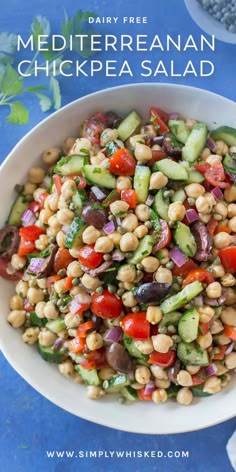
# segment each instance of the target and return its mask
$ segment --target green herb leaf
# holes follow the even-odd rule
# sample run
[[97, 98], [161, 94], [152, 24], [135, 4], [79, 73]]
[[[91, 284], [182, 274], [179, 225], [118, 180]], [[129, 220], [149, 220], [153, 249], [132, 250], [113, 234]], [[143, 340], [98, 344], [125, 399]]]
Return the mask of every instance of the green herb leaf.
[[14, 101], [16, 102], [9, 103], [9, 104], [11, 111], [7, 118], [8, 121], [13, 124], [19, 124], [19, 125], [28, 123], [29, 113], [28, 111], [20, 101]]
[[51, 107], [52, 106], [52, 102], [50, 98], [46, 95], [39, 92], [34, 92], [34, 95], [38, 98], [41, 110], [44, 112], [48, 111]]
[[37, 48], [38, 40], [38, 36], [41, 35], [50, 35], [50, 24], [46, 17], [42, 16], [39, 15], [34, 18], [32, 23], [31, 28], [33, 35], [33, 39], [36, 46]]
[[29, 92], [34, 92], [40, 90], [46, 90], [46, 87], [38, 85], [39, 86], [28, 87], [24, 89], [24, 91]]
[[58, 80], [53, 77], [53, 75], [50, 79], [50, 88], [52, 92], [53, 99], [53, 103], [54, 107], [56, 110], [60, 108], [61, 104], [61, 97], [60, 86]]
[[64, 23], [62, 23], [61, 27], [62, 35], [66, 38], [64, 39], [68, 40], [70, 35], [73, 33], [73, 22], [71, 18], [69, 18], [67, 13], [64, 9], [64, 15], [65, 19]]
[[4, 32], [0, 34], [0, 64], [4, 64], [5, 65], [9, 63], [10, 64], [14, 63], [14, 59], [13, 55], [16, 51], [17, 40], [17, 36], [15, 34], [11, 34]]
[[96, 14], [89, 12], [85, 12], [81, 10], [78, 10], [73, 19], [73, 30], [74, 34], [81, 34], [88, 35], [88, 37], [83, 39], [83, 48], [81, 48], [81, 42], [79, 39], [75, 38], [73, 42], [73, 49], [80, 54], [82, 58], [87, 58], [93, 54], [91, 50], [90, 40], [91, 32], [83, 27], [84, 23], [87, 22], [89, 17], [97, 18]]
[[0, 84], [1, 88], [1, 92], [2, 91], [4, 95], [16, 95], [21, 94], [23, 90], [22, 79], [13, 68], [10, 64], [7, 64], [5, 71]]

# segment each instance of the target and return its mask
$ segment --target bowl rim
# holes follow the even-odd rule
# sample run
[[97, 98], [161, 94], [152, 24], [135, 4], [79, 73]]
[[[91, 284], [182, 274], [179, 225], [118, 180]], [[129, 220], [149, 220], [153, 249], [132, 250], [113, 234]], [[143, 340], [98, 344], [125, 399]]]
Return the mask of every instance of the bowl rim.
[[[0, 347], [4, 356], [16, 372], [20, 376], [35, 390], [52, 403], [66, 411], [80, 418], [109, 428], [137, 434], [153, 435], [179, 434], [199, 430], [213, 426], [235, 417], [236, 413], [233, 412], [222, 419], [222, 416], [216, 415], [214, 422], [202, 425], [191, 427], [184, 426], [179, 425], [178, 432], [176, 429], [163, 432], [146, 432], [136, 431], [131, 428], [131, 424], [124, 424], [116, 420], [114, 421], [110, 417], [108, 423], [106, 417], [100, 419], [94, 418], [93, 414], [89, 414], [81, 412], [78, 415], [72, 405], [64, 407], [62, 399], [55, 398], [51, 393], [45, 392], [44, 384], [40, 383], [36, 380], [31, 378], [31, 374], [27, 372], [23, 365], [19, 364], [16, 356], [10, 354], [5, 348], [1, 335], [0, 338]], [[188, 86], [180, 84], [166, 83], [158, 83], [154, 82], [146, 83], [141, 82], [111, 87], [88, 94], [67, 104], [41, 121], [24, 135], [13, 148], [0, 166], [0, 173], [8, 164], [19, 147], [32, 136], [30, 135], [36, 132], [43, 125], [57, 116], [62, 114], [71, 107], [75, 106], [78, 103], [82, 104], [89, 97], [93, 98], [99, 95], [117, 90], [127, 89], [136, 87], [137, 89], [157, 87], [158, 88], [171, 88], [179, 90], [186, 90], [197, 93], [199, 90], [204, 95], [213, 97], [224, 100], [224, 103], [236, 106], [235, 102], [216, 93], [196, 87]]]

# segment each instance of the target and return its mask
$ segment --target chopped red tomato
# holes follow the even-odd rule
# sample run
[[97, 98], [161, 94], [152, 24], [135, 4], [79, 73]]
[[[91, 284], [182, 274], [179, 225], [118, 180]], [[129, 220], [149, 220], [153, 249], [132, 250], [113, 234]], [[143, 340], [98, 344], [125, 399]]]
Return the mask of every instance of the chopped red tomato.
[[210, 168], [210, 164], [207, 162], [202, 162], [204, 163], [195, 164], [194, 166], [197, 171], [203, 175], [205, 175], [206, 171]]
[[197, 267], [196, 263], [191, 259], [188, 259], [181, 267], [177, 267], [176, 265], [173, 267], [172, 272], [173, 276], [177, 277], [178, 276], [184, 277], [185, 276], [191, 271], [195, 270]]
[[89, 305], [90, 304], [87, 304], [77, 303], [77, 309], [76, 314], [78, 314], [76, 315], [81, 314], [88, 309]]
[[23, 272], [20, 270], [18, 270], [12, 274], [8, 274], [7, 271], [9, 261], [3, 258], [0, 258], [0, 277], [1, 277], [7, 280], [16, 281], [20, 280], [22, 278]]
[[61, 276], [60, 276], [56, 274], [54, 275], [50, 276], [47, 278], [46, 287], [47, 285], [47, 290], [50, 294], [52, 287], [52, 285], [57, 281], [61, 279]]
[[96, 365], [95, 361], [89, 361], [81, 363], [80, 362], [81, 367], [86, 370], [89, 370], [96, 369]]
[[31, 304], [27, 298], [24, 298], [23, 303], [23, 304], [25, 311], [29, 312], [34, 311], [35, 308], [33, 304]]
[[159, 125], [158, 132], [161, 134], [169, 131], [169, 129], [167, 125], [169, 119], [169, 115], [161, 109], [156, 107], [150, 107], [150, 108], [149, 112], [150, 120], [154, 125]]
[[38, 198], [38, 202], [40, 205], [40, 209], [42, 209], [44, 205], [45, 200], [46, 200], [49, 195], [48, 192], [45, 192], [41, 194]]
[[87, 321], [87, 322], [80, 324], [78, 329], [77, 332], [77, 336], [83, 338], [85, 338], [90, 330], [94, 328], [94, 324], [93, 321]]
[[18, 256], [22, 257], [33, 252], [35, 249], [35, 245], [34, 241], [26, 240], [22, 237], [21, 236], [20, 243], [18, 251]]
[[214, 233], [215, 235], [221, 232], [225, 232], [226, 233], [231, 234], [231, 229], [227, 226], [220, 224], [218, 224]]
[[60, 195], [61, 193], [61, 177], [59, 175], [55, 174], [53, 176], [53, 181], [56, 188], [57, 194]]
[[236, 273], [236, 246], [230, 246], [219, 250], [218, 256], [220, 257], [222, 265], [226, 270], [228, 272], [233, 274]]
[[131, 189], [126, 189], [128, 190], [122, 190], [121, 193], [121, 200], [126, 202], [127, 203], [128, 203], [130, 209], [132, 209], [136, 208], [137, 202], [137, 196], [135, 190]]
[[236, 326], [232, 326], [226, 325], [224, 327], [224, 334], [231, 339], [235, 341], [236, 341]]
[[136, 161], [130, 152], [125, 148], [120, 148], [110, 157], [109, 161], [110, 165], [109, 170], [114, 174], [120, 176], [133, 176], [135, 171], [136, 163]]
[[107, 290], [104, 290], [102, 294], [94, 293], [92, 297], [91, 309], [94, 314], [102, 318], [109, 319], [117, 318], [121, 314], [122, 310], [122, 301], [115, 295], [111, 293]]
[[35, 214], [40, 211], [41, 207], [41, 205], [37, 202], [36, 201], [32, 201], [31, 203], [30, 201], [29, 208], [28, 206], [29, 210], [30, 210]]
[[31, 226], [21, 227], [19, 233], [22, 238], [28, 241], [36, 241], [39, 237], [44, 232], [43, 229], [35, 225], [29, 225]]
[[77, 337], [68, 342], [68, 346], [69, 350], [75, 354], [82, 353], [86, 346], [86, 342], [85, 338], [79, 338]]
[[149, 338], [150, 336], [150, 323], [147, 321], [146, 316], [146, 312], [144, 311], [139, 311], [141, 312], [133, 313], [128, 313], [123, 319], [121, 323], [121, 326], [124, 333], [134, 339], [139, 340], [144, 340]]
[[85, 356], [86, 360], [91, 361], [95, 363], [96, 369], [99, 369], [104, 368], [109, 366], [106, 357], [106, 352], [104, 348], [99, 349], [89, 352], [84, 354], [84, 358]]
[[80, 176], [77, 177], [78, 182], [77, 183], [77, 188], [78, 190], [82, 190], [86, 187], [87, 183], [84, 177], [80, 175]]
[[65, 268], [69, 267], [68, 266], [74, 259], [71, 255], [68, 249], [64, 248], [59, 248], [56, 254], [54, 262], [54, 270], [56, 273], [60, 271], [61, 269]]
[[197, 375], [192, 375], [192, 386], [195, 386], [203, 384], [205, 381], [206, 380], [201, 377]]
[[152, 400], [152, 393], [150, 394], [145, 394], [145, 387], [141, 388], [143, 389], [139, 389], [138, 388], [137, 393], [139, 400], [144, 400], [148, 401]]
[[162, 353], [155, 351], [150, 355], [148, 363], [151, 364], [155, 364], [159, 366], [164, 368], [172, 366], [174, 364], [176, 357], [176, 351], [172, 350], [170, 350], [166, 353]]
[[208, 183], [216, 187], [223, 188], [229, 188], [230, 184], [224, 180], [226, 180], [226, 175], [222, 164], [221, 163], [217, 163], [206, 170], [205, 175], [205, 177]]
[[225, 353], [228, 347], [228, 345], [220, 345], [216, 347], [221, 351], [219, 353], [215, 353], [213, 359], [214, 360], [223, 360], [225, 356]]
[[164, 151], [154, 150], [152, 152], [152, 156], [151, 160], [148, 161], [147, 164], [148, 167], [152, 167], [155, 163], [156, 162], [160, 160], [168, 157], [166, 153]]
[[103, 253], [99, 253], [94, 250], [94, 245], [87, 245], [82, 247], [79, 251], [78, 259], [79, 259], [80, 264], [90, 269], [91, 269], [95, 268], [99, 266], [103, 260]]
[[164, 248], [170, 243], [171, 239], [171, 231], [166, 221], [161, 219], [160, 220], [161, 229], [158, 237], [158, 241], [153, 247], [152, 252], [155, 253], [160, 250]]
[[101, 134], [104, 130], [106, 127], [106, 120], [105, 116], [102, 112], [98, 112], [93, 115], [87, 120], [85, 121], [82, 127], [82, 137], [85, 137], [89, 139], [93, 144], [98, 145], [100, 144], [100, 138]]
[[207, 227], [207, 229], [210, 235], [213, 236], [215, 233], [216, 228], [218, 224], [218, 222], [213, 218], [208, 222]]
[[213, 320], [209, 320], [211, 321], [205, 323], [201, 322], [199, 322], [199, 334], [201, 335], [205, 335], [209, 332], [211, 325], [212, 327]]
[[73, 277], [71, 276], [67, 276], [65, 280], [65, 287], [66, 287], [68, 291], [72, 289], [73, 285], [72, 283]]
[[202, 283], [206, 283], [208, 285], [213, 282], [214, 282], [214, 278], [207, 270], [201, 269], [198, 269], [190, 271], [186, 278], [184, 279], [183, 283], [183, 287], [195, 281], [198, 281]]

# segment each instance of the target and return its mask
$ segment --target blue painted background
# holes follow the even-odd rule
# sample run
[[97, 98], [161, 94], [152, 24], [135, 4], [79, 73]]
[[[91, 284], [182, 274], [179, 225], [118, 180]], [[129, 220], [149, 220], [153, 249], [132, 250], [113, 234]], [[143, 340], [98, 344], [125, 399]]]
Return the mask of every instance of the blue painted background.
[[[0, 436], [1, 440], [0, 453], [0, 470], [20, 472], [43, 471], [87, 471], [93, 469], [98, 472], [123, 470], [125, 472], [131, 469], [137, 472], [145, 471], [182, 472], [232, 472], [224, 447], [236, 426], [235, 419], [212, 428], [187, 434], [163, 436], [150, 436], [130, 434], [108, 429], [79, 419], [61, 410], [39, 395], [18, 376], [0, 354], [0, 389], [1, 407]], [[99, 33], [123, 34], [159, 34], [162, 40], [167, 33], [174, 35], [180, 33], [184, 39], [191, 33], [197, 38], [201, 31], [190, 18], [184, 4], [184, 0], [115, 0], [89, 0], [85, 3], [80, 0], [66, 0], [62, 3], [56, 0], [1, 0], [0, 31], [8, 31], [25, 35], [29, 29], [33, 16], [38, 14], [45, 15], [50, 19], [55, 34], [63, 16], [63, 6], [71, 15], [79, 8], [95, 12], [101, 16], [148, 16], [148, 25], [97, 25], [93, 28]], [[176, 78], [167, 77], [148, 78], [136, 77], [106, 78], [102, 74], [94, 78], [65, 78], [60, 81], [64, 104], [91, 92], [107, 87], [129, 82], [156, 81], [171, 82], [192, 85], [210, 90], [235, 100], [236, 93], [235, 88], [236, 64], [235, 60], [236, 46], [216, 41], [216, 52], [206, 51], [200, 58], [213, 61], [215, 65], [215, 75], [209, 78], [194, 77]], [[122, 450], [188, 450], [191, 455], [188, 459], [47, 459], [46, 450], [63, 450], [113, 449]], [[0, 109], [0, 157], [2, 161], [21, 137], [46, 115], [40, 112], [37, 102], [32, 98], [26, 96], [24, 101], [30, 110], [30, 124], [20, 127], [9, 125], [4, 119], [6, 112]], [[137, 63], [145, 58], [154, 61], [175, 59], [178, 71], [182, 71], [188, 59], [192, 59], [195, 64], [199, 61], [201, 53], [181, 53], [175, 52], [160, 58], [160, 53], [125, 53], [134, 71]], [[96, 59], [116, 59], [121, 63], [125, 56], [98, 53]], [[19, 59], [27, 58], [21, 53]]]

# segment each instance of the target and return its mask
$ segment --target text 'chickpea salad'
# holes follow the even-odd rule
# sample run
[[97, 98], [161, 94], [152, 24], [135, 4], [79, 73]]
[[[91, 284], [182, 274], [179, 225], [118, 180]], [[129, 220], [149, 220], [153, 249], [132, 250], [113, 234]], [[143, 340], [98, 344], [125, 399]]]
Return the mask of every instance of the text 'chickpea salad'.
[[190, 405], [195, 397], [210, 396], [224, 388], [230, 381], [230, 372], [236, 369], [236, 129], [226, 126], [209, 131], [206, 124], [182, 117], [177, 113], [168, 114], [156, 107], [150, 107], [149, 121], [146, 125], [135, 110], [123, 119], [114, 112], [97, 112], [82, 124], [79, 138], [68, 137], [61, 148], [50, 148], [43, 153], [43, 167], [31, 167], [26, 185], [16, 187], [18, 194], [9, 215], [7, 224], [0, 232], [0, 276], [16, 282], [16, 293], [10, 298], [10, 312], [7, 318], [12, 327], [22, 331], [22, 340], [29, 345], [36, 345], [40, 355], [45, 361], [57, 364], [61, 374], [87, 386], [88, 398], [97, 399], [109, 393], [118, 393], [119, 401], [151, 400], [155, 403], [162, 403], [173, 397], [181, 405]]

